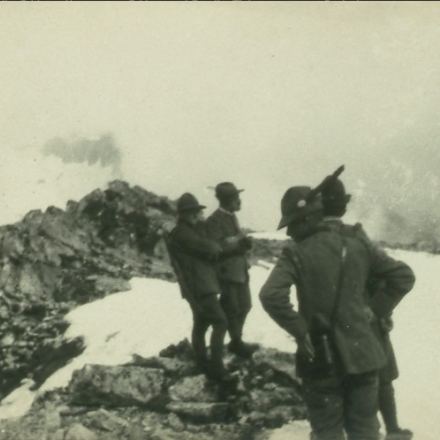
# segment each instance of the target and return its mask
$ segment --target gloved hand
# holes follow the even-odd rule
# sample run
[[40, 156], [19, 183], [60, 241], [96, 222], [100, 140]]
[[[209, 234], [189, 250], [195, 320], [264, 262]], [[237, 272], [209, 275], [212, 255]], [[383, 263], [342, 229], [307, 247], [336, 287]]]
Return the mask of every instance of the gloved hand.
[[394, 325], [393, 321], [391, 317], [387, 318], [382, 318], [380, 321], [381, 329], [386, 333], [388, 333], [393, 329]]
[[211, 255], [210, 253], [209, 259], [210, 261], [217, 262], [221, 256], [222, 252], [223, 252], [221, 246], [217, 243], [215, 241], [211, 241], [211, 251], [210, 249]]
[[368, 323], [370, 323], [370, 324], [376, 319], [378, 318], [376, 316], [370, 307], [366, 306], [364, 307], [364, 311], [367, 317]]
[[315, 356], [315, 351], [309, 334], [308, 333], [302, 338], [297, 338], [296, 340], [296, 344], [297, 342], [299, 352], [310, 362], [312, 362]]
[[246, 250], [251, 250], [253, 245], [251, 237], [244, 236], [241, 240], [240, 243], [242, 247]]

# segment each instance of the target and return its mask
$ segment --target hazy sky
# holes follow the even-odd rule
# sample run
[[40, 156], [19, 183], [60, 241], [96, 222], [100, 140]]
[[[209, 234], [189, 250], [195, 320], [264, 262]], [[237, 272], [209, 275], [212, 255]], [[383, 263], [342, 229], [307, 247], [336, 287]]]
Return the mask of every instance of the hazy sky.
[[123, 154], [123, 176], [127, 181], [175, 198], [188, 189], [212, 209], [216, 202], [207, 187], [229, 179], [245, 189], [241, 222], [258, 229], [271, 229], [278, 223], [280, 198], [289, 186], [297, 184], [314, 185], [341, 164], [345, 164], [344, 182], [354, 195], [352, 214], [381, 229], [384, 216], [407, 228], [436, 228], [431, 223], [439, 217], [440, 57], [440, 4], [436, 2], [34, 2], [0, 3], [0, 145], [5, 155], [22, 146], [40, 147], [50, 138], [74, 134], [92, 136], [112, 131]]

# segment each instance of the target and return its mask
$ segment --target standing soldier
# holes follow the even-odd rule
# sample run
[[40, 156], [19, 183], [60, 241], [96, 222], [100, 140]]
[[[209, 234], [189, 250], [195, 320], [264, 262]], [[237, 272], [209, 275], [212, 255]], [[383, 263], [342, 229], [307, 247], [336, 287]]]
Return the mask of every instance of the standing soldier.
[[[193, 315], [192, 344], [197, 363], [208, 378], [223, 381], [232, 381], [231, 377], [225, 370], [223, 363], [223, 353], [224, 339], [227, 329], [227, 319], [221, 307], [217, 295], [221, 292], [214, 266], [221, 253], [221, 249], [219, 245], [207, 237], [204, 228], [204, 222], [200, 222], [200, 212], [206, 207], [199, 204], [196, 198], [190, 193], [185, 193], [178, 199], [177, 206], [179, 215], [177, 225], [172, 231], [168, 240], [168, 246], [175, 271], [179, 281], [183, 296], [189, 302]], [[212, 326], [211, 345], [210, 344], [211, 354], [210, 360], [207, 355], [205, 336], [209, 326]]]
[[251, 297], [249, 283], [248, 263], [246, 253], [252, 246], [250, 239], [240, 229], [235, 212], [239, 211], [241, 207], [240, 193], [244, 190], [238, 190], [233, 183], [225, 182], [217, 185], [215, 189], [217, 198], [220, 204], [219, 208], [207, 219], [206, 224], [208, 236], [219, 244], [223, 252], [223, 256], [217, 267], [217, 272], [221, 288], [221, 296], [220, 301], [228, 320], [228, 330], [231, 340], [228, 347], [231, 352], [246, 358], [251, 356], [253, 351], [250, 345], [243, 343], [242, 334], [246, 317], [251, 308]]
[[[380, 319], [371, 314], [372, 325], [381, 343], [387, 358], [387, 365], [379, 371], [379, 409], [386, 427], [387, 434], [385, 440], [410, 440], [413, 435], [410, 430], [400, 428], [398, 422], [394, 388], [392, 383], [398, 376], [397, 362], [395, 356], [389, 333], [393, 326], [391, 316]], [[347, 205], [350, 200], [351, 196], [347, 194], [343, 183], [340, 179], [335, 179], [322, 190], [322, 198], [324, 218], [324, 222], [339, 233], [347, 236], [351, 236], [355, 235], [364, 240], [370, 241], [359, 223], [355, 225], [348, 225], [344, 224], [341, 218], [345, 213]], [[367, 300], [375, 295], [383, 285], [382, 281], [370, 279], [367, 283]]]
[[[380, 317], [388, 316], [405, 294], [411, 290], [415, 280], [413, 272], [405, 263], [394, 260], [378, 249], [355, 237], [344, 237], [322, 223], [323, 207], [316, 190], [312, 190], [308, 187], [292, 187], [285, 194], [281, 203], [282, 218], [278, 230], [287, 226], [287, 234], [295, 240], [285, 246], [281, 256], [260, 293], [260, 299], [265, 310], [279, 325], [295, 338], [298, 346], [297, 357], [297, 373], [303, 380], [304, 397], [309, 410], [313, 436], [318, 440], [344, 440], [344, 429], [349, 440], [379, 440], [379, 425], [377, 417], [378, 370], [386, 364], [386, 358], [382, 348], [370, 325], [365, 309], [364, 287], [370, 273], [386, 283], [386, 288], [380, 291], [371, 302], [371, 308]], [[299, 308], [298, 312], [294, 311], [290, 299], [290, 287], [296, 285]]]

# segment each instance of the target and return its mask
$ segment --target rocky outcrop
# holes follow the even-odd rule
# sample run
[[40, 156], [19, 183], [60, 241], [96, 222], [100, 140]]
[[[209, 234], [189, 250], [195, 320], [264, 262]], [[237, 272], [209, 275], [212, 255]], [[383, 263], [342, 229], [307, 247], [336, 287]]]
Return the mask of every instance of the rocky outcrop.
[[251, 421], [254, 425], [269, 426], [280, 425], [290, 420], [304, 416], [304, 407], [301, 396], [299, 380], [294, 373], [295, 357], [292, 353], [284, 353], [274, 349], [260, 348], [253, 354], [252, 360], [246, 361], [225, 353], [226, 364], [236, 379], [235, 384], [227, 386], [209, 380], [195, 368], [189, 343], [186, 339], [178, 345], [170, 347], [163, 352], [173, 357], [158, 356], [145, 359], [135, 354], [131, 362], [123, 366], [110, 366], [88, 365], [75, 373], [67, 390], [70, 404], [87, 406], [124, 407], [135, 405], [161, 412], [167, 411], [175, 414], [185, 422], [188, 421], [205, 423]]
[[29, 212], [19, 223], [0, 227], [0, 398], [16, 387], [24, 377], [32, 377], [38, 387], [49, 375], [83, 350], [82, 341], [64, 341], [62, 337], [68, 325], [64, 320], [65, 314], [78, 304], [82, 304], [109, 294], [130, 289], [129, 279], [134, 276], [157, 277], [164, 279], [173, 279], [173, 275], [160, 242], [163, 228], [175, 222], [175, 204], [169, 200], [149, 192], [137, 186], [131, 187], [123, 181], [114, 181], [104, 190], [96, 190], [78, 202], [70, 201], [65, 210], [50, 206], [45, 212], [37, 210]]
[[86, 405], [128, 406], [135, 405], [149, 405], [161, 395], [164, 382], [164, 370], [138, 367], [127, 367], [95, 365], [87, 365], [80, 370], [75, 371], [69, 386], [69, 391], [72, 403]]
[[119, 366], [89, 365], [75, 372], [68, 387], [48, 392], [39, 396], [28, 414], [18, 421], [0, 422], [0, 428], [6, 439], [22, 438], [31, 439], [47, 438], [52, 440], [65, 439], [110, 439], [133, 440], [144, 439], [167, 440], [219, 440], [262, 440], [268, 438], [267, 430], [279, 427], [291, 421], [306, 418], [306, 410], [301, 395], [299, 381], [296, 375], [291, 375], [295, 365], [294, 355], [267, 348], [259, 347], [250, 360], [244, 360], [225, 352], [225, 364], [236, 381], [233, 385], [222, 385], [206, 379], [195, 366], [190, 344], [185, 340], [163, 350], [159, 356], [147, 358], [135, 355], [129, 363]]

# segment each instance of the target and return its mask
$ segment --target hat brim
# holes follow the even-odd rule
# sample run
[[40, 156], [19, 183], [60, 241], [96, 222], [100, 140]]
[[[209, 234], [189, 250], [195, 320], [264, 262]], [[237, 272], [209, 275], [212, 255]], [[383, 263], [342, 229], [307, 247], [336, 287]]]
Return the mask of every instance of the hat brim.
[[323, 209], [322, 206], [317, 206], [313, 207], [309, 204], [309, 209], [307, 209], [299, 213], [297, 212], [282, 217], [279, 224], [277, 228], [277, 230], [279, 230], [287, 226], [292, 222], [301, 220], [313, 213], [319, 211]]
[[237, 190], [229, 192], [230, 193], [220, 193], [216, 192], [216, 194], [215, 194], [218, 199], [225, 200], [238, 196], [241, 192], [246, 191], [243, 189], [237, 189]]
[[189, 205], [185, 207], [180, 209], [179, 212], [196, 211], [200, 211], [206, 208], [206, 206], [202, 205], [195, 204], [193, 205]]
[[294, 215], [286, 216], [282, 217], [277, 228], [277, 230], [283, 229], [285, 227], [292, 222], [297, 219], [297, 215], [296, 214]]

